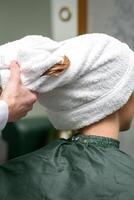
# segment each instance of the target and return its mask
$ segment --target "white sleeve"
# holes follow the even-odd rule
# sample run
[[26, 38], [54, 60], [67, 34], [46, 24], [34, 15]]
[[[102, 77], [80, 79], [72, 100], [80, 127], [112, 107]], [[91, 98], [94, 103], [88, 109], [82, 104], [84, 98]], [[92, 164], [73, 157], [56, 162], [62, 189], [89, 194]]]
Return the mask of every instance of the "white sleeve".
[[7, 103], [3, 100], [0, 100], [0, 130], [4, 129], [5, 126], [8, 120], [8, 113], [9, 115], [8, 107]]

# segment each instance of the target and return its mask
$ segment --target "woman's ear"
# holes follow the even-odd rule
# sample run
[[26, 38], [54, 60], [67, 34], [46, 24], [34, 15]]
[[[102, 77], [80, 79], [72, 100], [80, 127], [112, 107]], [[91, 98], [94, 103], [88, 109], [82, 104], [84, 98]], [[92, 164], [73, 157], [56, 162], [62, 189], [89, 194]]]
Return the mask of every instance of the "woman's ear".
[[52, 76], [58, 76], [65, 70], [70, 66], [70, 61], [67, 56], [64, 55], [63, 58], [63, 60], [58, 63], [57, 63], [51, 67], [51, 68], [44, 72], [41, 76], [47, 75]]

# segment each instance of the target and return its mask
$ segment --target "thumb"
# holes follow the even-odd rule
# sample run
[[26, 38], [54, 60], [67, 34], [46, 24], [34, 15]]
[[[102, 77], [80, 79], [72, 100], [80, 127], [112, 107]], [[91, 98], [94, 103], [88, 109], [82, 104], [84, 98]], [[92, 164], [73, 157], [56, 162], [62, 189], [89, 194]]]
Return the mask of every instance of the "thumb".
[[12, 61], [10, 65], [10, 69], [11, 73], [10, 76], [10, 80], [14, 80], [18, 82], [20, 82], [20, 68], [17, 62], [16, 61]]

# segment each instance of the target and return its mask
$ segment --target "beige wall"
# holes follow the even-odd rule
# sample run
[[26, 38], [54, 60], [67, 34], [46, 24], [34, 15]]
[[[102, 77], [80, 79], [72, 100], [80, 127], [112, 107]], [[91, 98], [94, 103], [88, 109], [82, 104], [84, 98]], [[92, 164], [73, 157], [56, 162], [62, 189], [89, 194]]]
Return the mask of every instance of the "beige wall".
[[[77, 7], [78, 7], [77, 2], [79, 1], [75, 0], [51, 0], [51, 9], [52, 29], [52, 33], [53, 39], [57, 40], [58, 41], [64, 40], [75, 36], [77, 35], [77, 20], [78, 16]], [[66, 7], [70, 10], [71, 16], [69, 20], [67, 21], [63, 21], [59, 15], [60, 12], [62, 8], [63, 8]], [[61, 12], [65, 14], [62, 16], [66, 16], [66, 12]]]

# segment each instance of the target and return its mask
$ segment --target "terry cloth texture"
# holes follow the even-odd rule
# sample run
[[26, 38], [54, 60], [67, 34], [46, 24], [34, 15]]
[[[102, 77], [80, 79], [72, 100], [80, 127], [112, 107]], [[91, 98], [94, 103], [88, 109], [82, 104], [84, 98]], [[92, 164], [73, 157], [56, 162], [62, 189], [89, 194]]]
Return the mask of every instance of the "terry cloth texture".
[[[10, 60], [15, 59], [18, 61], [21, 66], [21, 75], [22, 81], [29, 89], [34, 90], [40, 93], [39, 98], [40, 103], [46, 107], [47, 113], [50, 120], [57, 129], [68, 130], [75, 130], [98, 121], [122, 107], [128, 100], [134, 89], [134, 53], [127, 45], [112, 37], [104, 34], [99, 34], [87, 34], [76, 37], [60, 42], [56, 42], [48, 38], [40, 36], [28, 36], [17, 41], [4, 45], [0, 47], [0, 53], [2, 62], [0, 70], [1, 84], [4, 88], [10, 73], [8, 64]], [[49, 75], [41, 76], [45, 71], [49, 69], [55, 64], [61, 61], [65, 55], [70, 60], [70, 65], [59, 77], [54, 77]]]
[[134, 161], [131, 157], [119, 150], [119, 142], [114, 139], [96, 136], [85, 136], [79, 135], [67, 140], [63, 139], [59, 139], [35, 152], [17, 158], [10, 161], [6, 164], [0, 167], [0, 200], [71, 200], [134, 200]]

